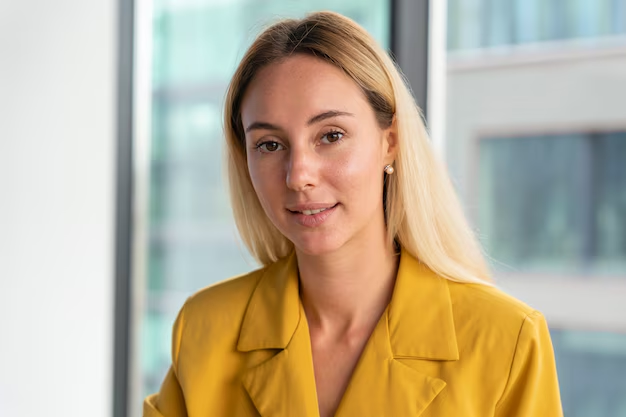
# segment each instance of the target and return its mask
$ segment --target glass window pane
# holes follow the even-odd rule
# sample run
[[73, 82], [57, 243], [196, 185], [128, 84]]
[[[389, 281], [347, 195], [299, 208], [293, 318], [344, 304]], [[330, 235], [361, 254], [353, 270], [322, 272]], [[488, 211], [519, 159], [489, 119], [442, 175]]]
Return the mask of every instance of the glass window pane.
[[626, 416], [626, 361], [626, 334], [601, 332], [591, 332], [568, 330], [552, 330], [551, 334], [555, 353], [565, 417], [588, 417], [592, 416], [613, 417], [621, 417]]
[[483, 17], [486, 9], [484, 7], [484, 0], [458, 0], [458, 12], [459, 16], [458, 25], [458, 49], [473, 49], [481, 47], [484, 42]]
[[[446, 161], [468, 214], [491, 262], [496, 283], [513, 290], [527, 303], [545, 313], [549, 325], [564, 329], [587, 329], [582, 331], [552, 329], [566, 417], [626, 416], [626, 318], [622, 303], [626, 274], [626, 125], [624, 99], [626, 95], [626, 54], [606, 52], [626, 50], [626, 0], [449, 0], [454, 9], [448, 11], [448, 53], [445, 92], [445, 115], [435, 114], [435, 120], [445, 117], [444, 141]], [[478, 45], [462, 43], [462, 27], [487, 27]], [[483, 4], [470, 10], [460, 3]], [[603, 333], [609, 326], [622, 334]]]
[[595, 187], [597, 194], [594, 195], [595, 209], [595, 234], [597, 256], [600, 266], [605, 272], [616, 273], [626, 268], [626, 132], [620, 132], [601, 135], [598, 139], [598, 145], [596, 155], [596, 180]]
[[479, 227], [484, 237], [487, 250], [497, 262], [515, 268], [550, 270], [576, 268], [584, 259], [585, 207], [580, 203], [585, 198], [584, 191], [579, 188], [580, 168], [586, 166], [585, 138], [580, 135], [570, 136], [510, 138], [503, 138], [484, 140], [480, 143], [480, 198], [481, 215]]
[[486, 31], [485, 38], [483, 42], [483, 46], [499, 46], [514, 43], [514, 23], [512, 19], [513, 15], [512, 10], [512, 0], [484, 0], [483, 6], [485, 11], [486, 21]]
[[626, 166], [626, 132], [602, 134], [581, 134], [485, 139], [480, 142], [480, 185], [479, 189], [480, 213], [479, 225], [486, 249], [494, 259], [496, 268], [544, 272], [570, 272], [586, 270], [596, 273], [618, 272], [626, 266]]
[[518, 44], [574, 39], [597, 38], [626, 33], [626, 0], [448, 0], [448, 50], [471, 50], [481, 48], [512, 46]]
[[512, 17], [515, 22], [515, 43], [521, 43], [536, 42], [542, 40], [542, 35], [540, 30], [541, 20], [541, 4], [546, 0], [516, 0], [514, 3], [513, 17]]
[[612, 34], [626, 33], [626, 0], [612, 0], [610, 13], [611, 17], [611, 22]]

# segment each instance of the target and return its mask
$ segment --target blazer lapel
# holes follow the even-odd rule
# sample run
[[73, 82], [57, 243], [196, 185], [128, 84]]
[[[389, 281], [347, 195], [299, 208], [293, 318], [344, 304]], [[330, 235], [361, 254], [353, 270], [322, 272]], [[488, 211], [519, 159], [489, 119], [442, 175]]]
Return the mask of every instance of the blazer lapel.
[[446, 382], [433, 376], [425, 374], [409, 366], [414, 361], [431, 360], [442, 361], [459, 360], [451, 302], [446, 280], [438, 276], [403, 249], [392, 299], [367, 343], [336, 413], [336, 417], [367, 416], [384, 417], [406, 416], [416, 417], [421, 415], [445, 387]]
[[[401, 259], [392, 299], [367, 343], [336, 413], [337, 417], [367, 416], [384, 417], [408, 416], [419, 417], [446, 387], [446, 382], [432, 375], [427, 375], [410, 366], [421, 361], [447, 361], [459, 359], [451, 302], [447, 282], [402, 249]], [[265, 349], [279, 349], [278, 353], [268, 360], [250, 368], [242, 376], [243, 385], [262, 417], [319, 417], [318, 407], [308, 325], [300, 302], [296, 258], [292, 255], [267, 268], [252, 296], [244, 318], [237, 348], [243, 352]]]
[[261, 279], [250, 301], [243, 323], [238, 344], [238, 350], [246, 352], [262, 349], [279, 349], [278, 353], [268, 360], [250, 368], [242, 376], [243, 384], [258, 411], [262, 417], [319, 417], [313, 365], [308, 325], [300, 302], [297, 271], [294, 254], [288, 258], [271, 266]]
[[414, 417], [420, 416], [433, 400], [446, 385], [444, 381], [423, 374], [409, 367], [394, 359], [389, 343], [387, 310], [374, 331], [361, 357], [347, 389], [337, 410], [336, 417], [368, 416], [385, 417], [407, 416]]
[[406, 359], [446, 360], [458, 360], [459, 356], [452, 305], [448, 285], [448, 280], [439, 276], [403, 249], [393, 294], [388, 311], [389, 337], [394, 357]]

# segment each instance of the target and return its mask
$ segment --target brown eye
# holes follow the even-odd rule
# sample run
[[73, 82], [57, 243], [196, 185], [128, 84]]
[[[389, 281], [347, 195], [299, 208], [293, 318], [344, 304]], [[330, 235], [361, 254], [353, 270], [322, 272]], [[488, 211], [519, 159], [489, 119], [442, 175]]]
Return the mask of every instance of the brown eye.
[[337, 142], [342, 139], [343, 135], [343, 133], [335, 131], [331, 131], [333, 132], [329, 132], [322, 136], [322, 140], [326, 143], [333, 143]]
[[282, 149], [282, 145], [277, 142], [273, 141], [268, 141], [260, 144], [256, 147], [259, 149], [263, 152], [267, 153], [271, 153]]

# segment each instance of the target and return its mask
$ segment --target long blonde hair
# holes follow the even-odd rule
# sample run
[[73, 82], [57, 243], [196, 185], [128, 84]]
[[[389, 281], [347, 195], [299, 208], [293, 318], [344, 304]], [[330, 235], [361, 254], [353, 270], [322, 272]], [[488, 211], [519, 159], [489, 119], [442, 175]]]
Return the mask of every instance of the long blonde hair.
[[398, 141], [398, 150], [394, 164], [396, 173], [388, 176], [383, 197], [389, 243], [396, 241], [406, 250], [439, 275], [454, 281], [472, 283], [486, 283], [490, 280], [487, 266], [479, 245], [467, 222], [453, 187], [445, 169], [433, 152], [421, 114], [401, 73], [389, 56], [364, 29], [348, 18], [332, 12], [318, 12], [301, 19], [286, 19], [272, 25], [260, 34], [245, 54], [230, 83], [225, 102], [224, 120], [229, 187], [234, 216], [241, 238], [252, 254], [261, 264], [267, 265], [289, 254], [294, 245], [278, 231], [265, 214], [253, 188], [247, 165], [245, 139], [241, 118], [241, 102], [247, 86], [262, 67], [287, 58], [294, 53], [303, 53], [315, 56], [340, 68], [359, 85], [371, 105], [382, 128], [390, 126], [395, 115]]

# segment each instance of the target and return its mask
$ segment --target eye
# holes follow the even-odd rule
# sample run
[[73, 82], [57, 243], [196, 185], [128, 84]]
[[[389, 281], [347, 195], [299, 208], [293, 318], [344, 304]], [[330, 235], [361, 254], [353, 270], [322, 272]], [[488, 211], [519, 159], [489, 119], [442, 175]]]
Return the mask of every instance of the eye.
[[336, 131], [332, 131], [325, 134], [321, 137], [322, 142], [327, 143], [335, 143], [339, 141], [343, 138], [344, 134], [342, 132]]
[[257, 149], [264, 153], [272, 153], [284, 149], [283, 145], [277, 142], [273, 141], [267, 141], [261, 143], [256, 146]]

